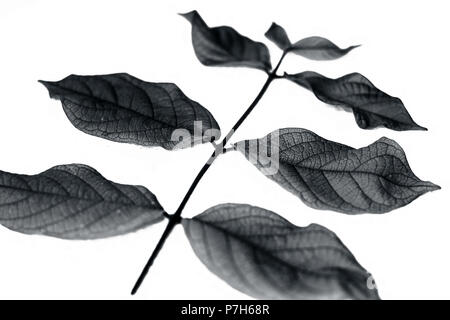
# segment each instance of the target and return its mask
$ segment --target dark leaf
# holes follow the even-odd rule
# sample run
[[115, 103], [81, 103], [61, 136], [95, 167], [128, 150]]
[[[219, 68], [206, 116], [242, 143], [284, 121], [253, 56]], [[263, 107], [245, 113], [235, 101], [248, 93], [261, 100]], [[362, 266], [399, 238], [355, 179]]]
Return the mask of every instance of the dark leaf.
[[262, 43], [254, 41], [240, 34], [232, 28], [227, 26], [223, 26], [212, 28], [208, 27], [197, 11], [192, 11], [183, 15], [192, 25], [192, 40], [195, 53], [202, 64], [209, 66], [233, 66], [257, 68], [266, 71], [271, 71], [270, 55], [267, 47]]
[[286, 128], [275, 131], [261, 139], [243, 141], [234, 146], [241, 152], [260, 170], [269, 178], [297, 196], [310, 207], [336, 211], [350, 214], [365, 213], [384, 213], [408, 204], [424, 193], [441, 188], [430, 182], [421, 181], [412, 171], [408, 164], [404, 151], [395, 141], [383, 137], [367, 147], [356, 149], [324, 139], [308, 130], [296, 128]]
[[208, 269], [236, 289], [256, 298], [267, 299], [378, 299], [378, 294], [371, 277], [359, 264], [351, 253], [332, 231], [314, 223], [306, 227], [297, 227], [273, 212], [260, 208], [242, 204], [223, 204], [211, 208], [194, 218], [183, 220], [183, 225], [188, 238], [196, 254]]
[[265, 34], [266, 37], [277, 45], [280, 49], [285, 50], [290, 48], [291, 46], [291, 41], [290, 41], [286, 32], [283, 27], [282, 27], [275, 23], [272, 23], [271, 27], [269, 29]]
[[67, 239], [92, 239], [108, 237], [124, 234], [146, 227], [162, 220], [164, 211], [154, 195], [144, 187], [119, 184], [107, 180], [91, 167], [79, 164], [57, 166], [36, 175], [21, 175], [0, 171], [0, 223], [9, 229], [28, 234], [38, 234]]
[[[209, 142], [220, 136], [219, 126], [209, 111], [196, 102], [188, 98], [174, 83], [156, 83], [146, 82], [125, 73], [107, 75], [87, 76], [71, 75], [58, 82], [41, 81], [48, 89], [51, 97], [61, 100], [65, 113], [74, 126], [83, 132], [117, 142], [132, 143], [147, 146], [160, 146], [168, 150], [185, 147], [204, 142]], [[184, 137], [182, 143], [177, 139]]]
[[289, 51], [309, 59], [314, 60], [332, 60], [337, 59], [345, 55], [353, 49], [358, 47], [359, 45], [355, 46], [351, 46], [345, 49], [341, 49], [329, 40], [318, 36], [311, 37], [305, 38], [295, 43], [288, 49]]
[[367, 78], [358, 73], [352, 73], [336, 79], [331, 79], [319, 74], [315, 72], [308, 71], [292, 75], [285, 75], [286, 78], [313, 92], [317, 98], [326, 103], [349, 108], [353, 111], [358, 126], [364, 129], [369, 129], [382, 126], [395, 130], [425, 130], [427, 129], [415, 123], [400, 99], [389, 95], [376, 88]]

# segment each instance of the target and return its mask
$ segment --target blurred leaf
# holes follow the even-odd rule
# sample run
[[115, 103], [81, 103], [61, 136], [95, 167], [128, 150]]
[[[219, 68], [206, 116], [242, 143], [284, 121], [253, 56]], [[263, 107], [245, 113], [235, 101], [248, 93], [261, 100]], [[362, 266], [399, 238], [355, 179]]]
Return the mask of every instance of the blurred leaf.
[[186, 219], [182, 222], [187, 236], [196, 254], [209, 270], [225, 281], [234, 288], [253, 297], [263, 299], [379, 299], [376, 287], [369, 288], [368, 283], [372, 285], [371, 277], [334, 233], [319, 225], [313, 224], [306, 227], [297, 227], [271, 211], [245, 204], [223, 204], [213, 207], [191, 219]]
[[286, 32], [283, 27], [282, 27], [275, 23], [272, 23], [271, 27], [269, 29], [265, 34], [266, 37], [277, 45], [280, 49], [285, 50], [290, 48], [291, 46], [291, 41], [290, 41]]

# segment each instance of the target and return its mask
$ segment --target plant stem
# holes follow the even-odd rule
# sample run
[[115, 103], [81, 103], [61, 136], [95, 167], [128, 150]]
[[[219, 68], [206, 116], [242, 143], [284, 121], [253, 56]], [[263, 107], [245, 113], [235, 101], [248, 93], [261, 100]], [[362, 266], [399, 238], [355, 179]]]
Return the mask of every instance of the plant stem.
[[162, 235], [150, 257], [143, 269], [131, 292], [132, 296], [136, 293], [144, 280], [149, 270], [171, 232], [176, 225], [181, 222], [181, 214], [195, 189], [202, 178], [214, 161], [224, 150], [227, 143], [256, 106], [267, 90], [272, 81], [278, 77], [277, 72], [287, 52], [284, 52], [275, 68], [270, 72], [268, 72], [268, 76], [266, 81], [257, 96], [251, 104], [238, 120], [232, 128], [219, 144], [215, 145], [215, 150], [206, 162], [197, 175], [175, 213], [169, 216], [169, 221]]

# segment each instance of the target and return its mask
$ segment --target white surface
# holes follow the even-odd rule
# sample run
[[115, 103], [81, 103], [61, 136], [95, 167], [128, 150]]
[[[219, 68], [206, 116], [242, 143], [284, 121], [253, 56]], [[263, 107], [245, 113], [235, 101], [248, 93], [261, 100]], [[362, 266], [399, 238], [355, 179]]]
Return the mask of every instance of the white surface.
[[[273, 20], [285, 27], [292, 40], [314, 35], [327, 37], [342, 47], [355, 44], [364, 44], [340, 60], [328, 62], [312, 62], [297, 56], [289, 56], [279, 71], [297, 72], [313, 70], [333, 77], [356, 71], [361, 72], [387, 93], [400, 97], [415, 120], [422, 125], [429, 128], [428, 132], [398, 132], [382, 129], [367, 131], [358, 128], [352, 114], [338, 111], [318, 101], [311, 93], [286, 81], [276, 81], [256, 109], [236, 134], [233, 141], [262, 136], [278, 127], [305, 127], [326, 138], [356, 147], [366, 146], [382, 136], [394, 139], [405, 149], [412, 169], [420, 178], [438, 183], [444, 189], [423, 196], [405, 207], [384, 215], [348, 216], [333, 212], [313, 210], [262, 175], [238, 153], [228, 154], [219, 159], [205, 176], [186, 207], [185, 216], [192, 216], [220, 202], [240, 202], [256, 205], [275, 211], [298, 225], [319, 223], [335, 231], [363, 265], [375, 276], [382, 299], [449, 298], [450, 242], [448, 202], [450, 197], [448, 134], [450, 110], [448, 105], [449, 5], [447, 1], [289, 1], [108, 1], [0, 1], [0, 169], [12, 172], [35, 174], [54, 165], [78, 162], [93, 166], [106, 177], [118, 182], [144, 185], [154, 192], [168, 212], [174, 211], [213, 147], [206, 145], [178, 152], [115, 143], [84, 134], [69, 123], [58, 101], [49, 99], [47, 91], [37, 80], [58, 80], [70, 74], [97, 74], [127, 72], [144, 80], [176, 82], [190, 98], [200, 102], [212, 112], [225, 132], [229, 129], [253, 99], [266, 79], [260, 70], [205, 67], [198, 62], [192, 49], [189, 23], [175, 13], [197, 9], [210, 26], [229, 24], [245, 35], [268, 44], [275, 62], [281, 52], [263, 36]], [[92, 242], [74, 242], [16, 233], [0, 227], [0, 298], [130, 298], [129, 291], [165, 226], [161, 224], [134, 234]], [[165, 246], [136, 298], [162, 299], [181, 298], [191, 299], [246, 298], [209, 272], [194, 255], [181, 228], [177, 227]]]

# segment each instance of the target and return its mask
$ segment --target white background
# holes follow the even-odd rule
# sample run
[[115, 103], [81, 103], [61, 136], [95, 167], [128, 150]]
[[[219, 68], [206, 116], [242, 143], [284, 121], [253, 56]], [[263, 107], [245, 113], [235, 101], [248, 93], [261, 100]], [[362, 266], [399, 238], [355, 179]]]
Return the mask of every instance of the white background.
[[[310, 209], [298, 199], [262, 175], [238, 153], [227, 154], [217, 160], [201, 182], [183, 214], [190, 217], [218, 203], [233, 202], [253, 204], [275, 211], [300, 226], [315, 222], [334, 230], [355, 255], [362, 265], [375, 276], [382, 299], [450, 298], [449, 208], [450, 188], [448, 137], [450, 109], [448, 104], [449, 6], [447, 1], [242, 1], [47, 1], [1, 0], [0, 8], [0, 169], [8, 172], [35, 174], [57, 164], [84, 163], [96, 168], [106, 177], [117, 182], [144, 185], [154, 192], [169, 213], [175, 210], [199, 169], [212, 151], [210, 144], [176, 152], [111, 142], [81, 133], [69, 123], [58, 101], [49, 99], [47, 90], [36, 80], [59, 80], [70, 74], [99, 74], [127, 72], [146, 81], [168, 81], [177, 83], [188, 96], [198, 101], [212, 112], [224, 131], [228, 131], [255, 96], [266, 79], [259, 70], [239, 68], [213, 68], [200, 65], [191, 47], [190, 24], [176, 13], [197, 9], [210, 26], [229, 25], [255, 40], [267, 42], [275, 63], [281, 52], [262, 36], [273, 20], [284, 26], [293, 40], [313, 35], [327, 37], [342, 47], [357, 44], [364, 44], [340, 60], [325, 62], [309, 61], [298, 56], [289, 56], [279, 71], [298, 72], [311, 69], [333, 78], [356, 71], [365, 75], [384, 91], [402, 99], [414, 119], [430, 130], [398, 132], [382, 129], [366, 131], [358, 128], [351, 113], [339, 111], [320, 102], [310, 93], [287, 81], [275, 81], [254, 112], [234, 136], [234, 141], [262, 136], [275, 129], [285, 127], [305, 127], [326, 138], [356, 147], [366, 146], [384, 135], [399, 142], [406, 151], [411, 167], [420, 178], [438, 183], [443, 189], [423, 196], [407, 206], [387, 214], [350, 216], [337, 213]], [[26, 236], [0, 227], [0, 298], [130, 298], [129, 291], [165, 226], [161, 224], [126, 236], [96, 241], [66, 241], [38, 236]], [[161, 299], [239, 299], [248, 297], [233, 289], [209, 272], [194, 255], [181, 228], [177, 227], [165, 246], [136, 298]]]

